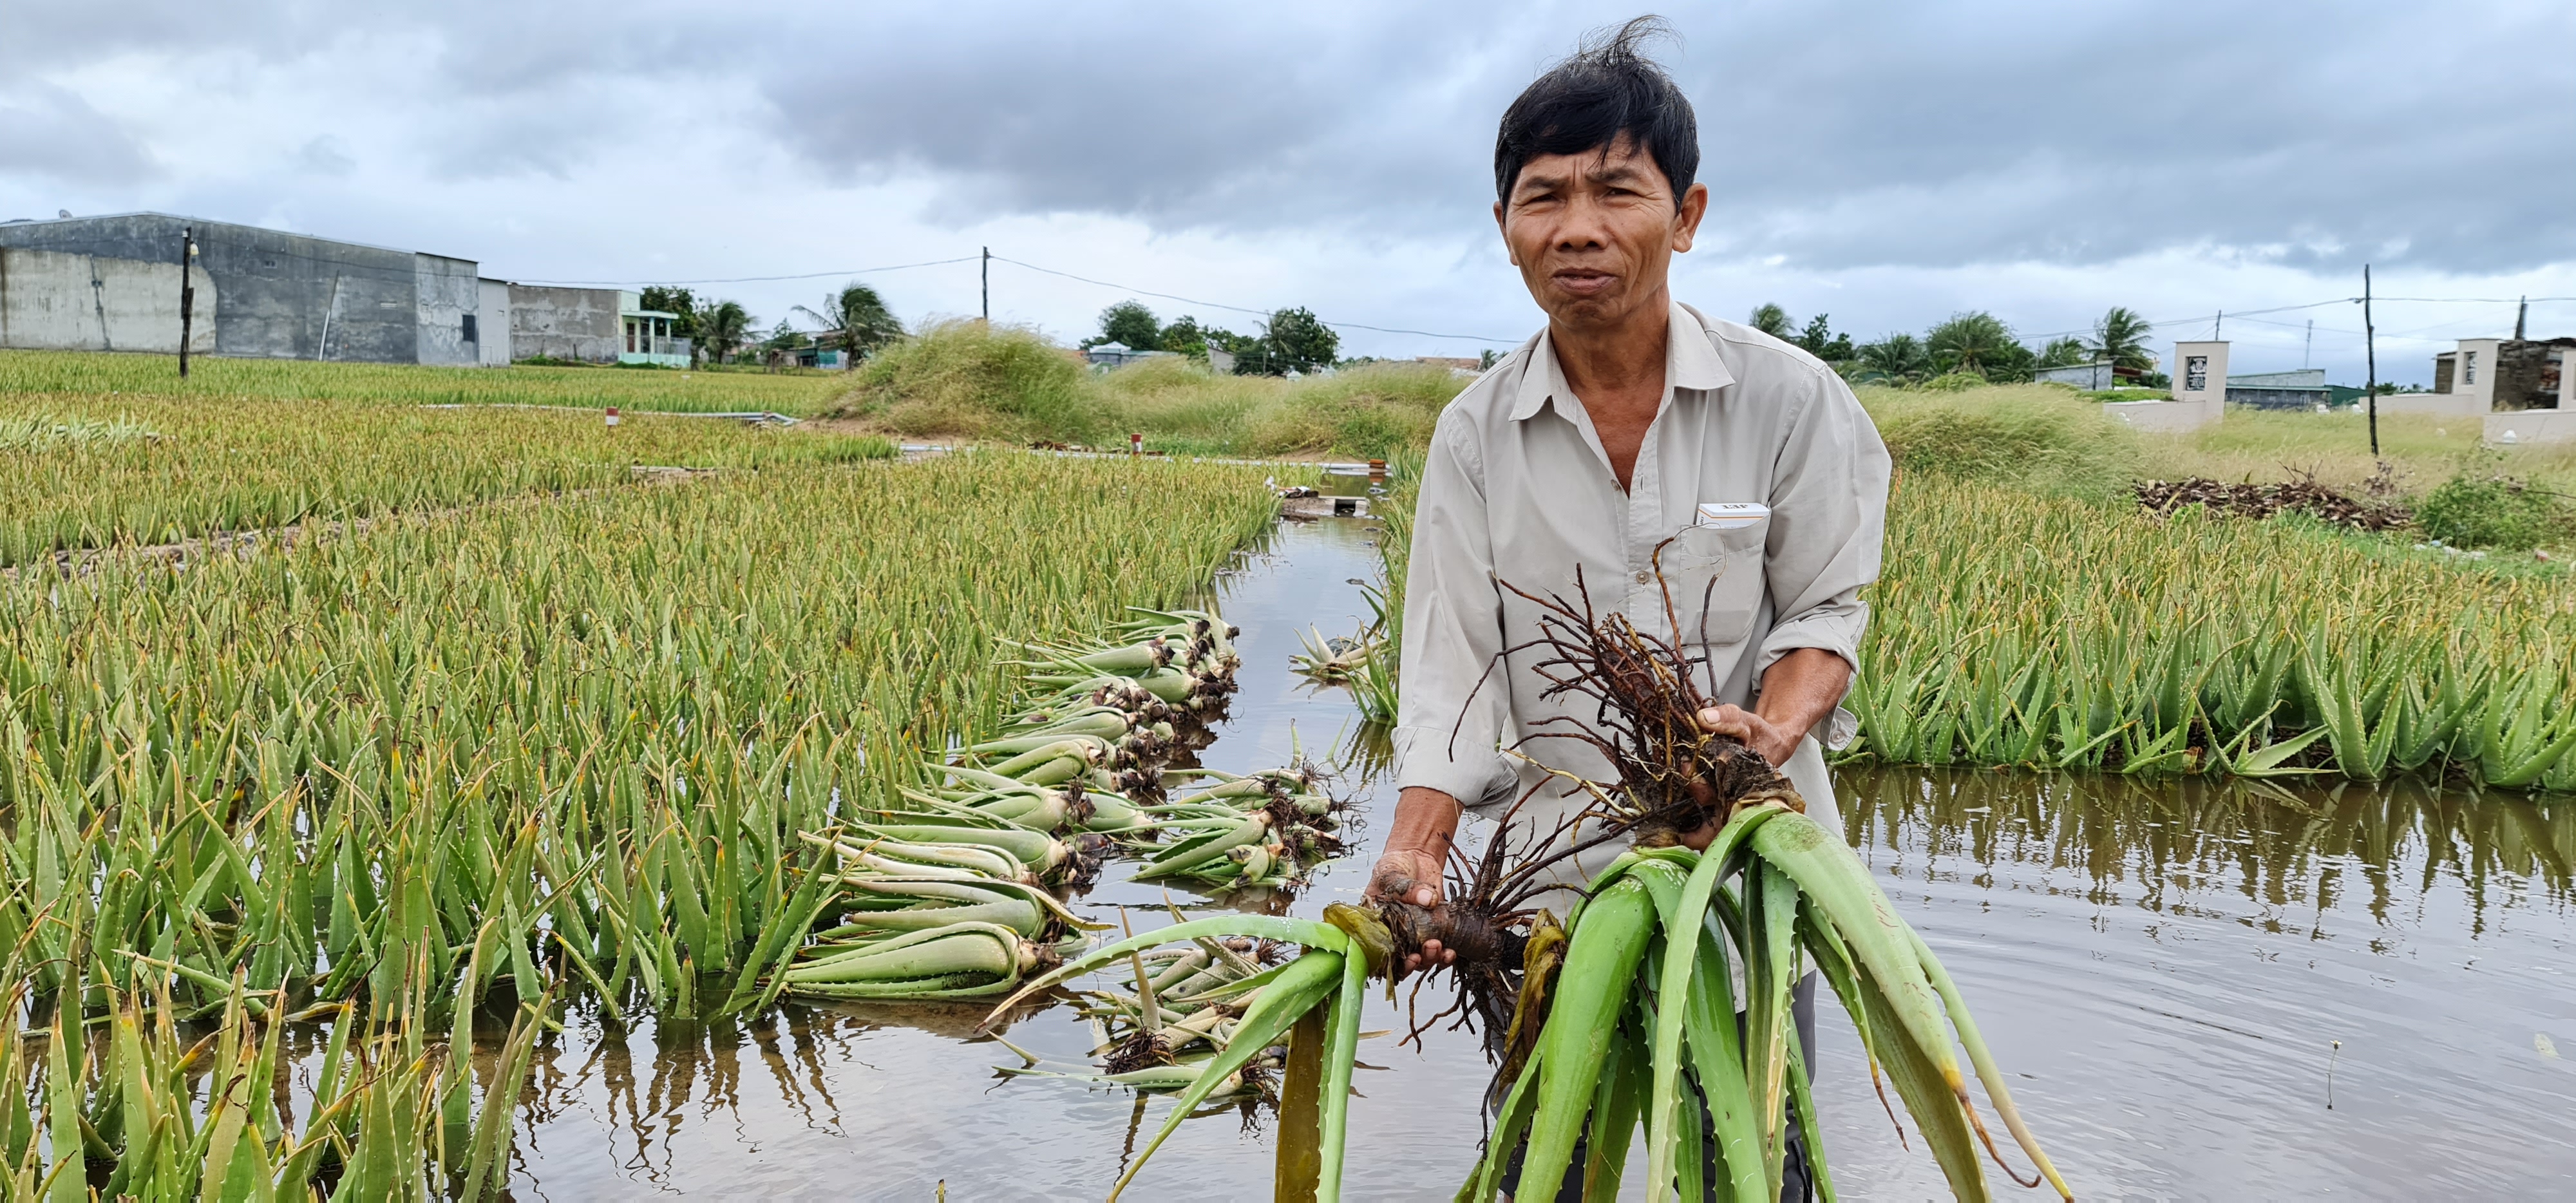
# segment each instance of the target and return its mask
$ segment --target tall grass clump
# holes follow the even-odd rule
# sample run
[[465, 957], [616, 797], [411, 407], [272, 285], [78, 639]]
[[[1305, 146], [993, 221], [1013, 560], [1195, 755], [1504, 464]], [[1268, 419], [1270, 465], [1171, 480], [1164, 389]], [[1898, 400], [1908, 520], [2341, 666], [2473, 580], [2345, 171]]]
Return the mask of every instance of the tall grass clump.
[[1444, 368], [1412, 364], [1367, 364], [1298, 379], [1214, 374], [1203, 364], [1176, 357], [1144, 360], [1098, 376], [1094, 388], [1125, 429], [1143, 432], [1160, 446], [1185, 452], [1255, 456], [1340, 455], [1358, 458], [1387, 458], [1426, 445], [1439, 412], [1467, 383]]
[[2562, 496], [2491, 472], [2464, 471], [2431, 490], [2416, 507], [2416, 517], [2425, 534], [2453, 546], [2519, 551], [2566, 540], [2570, 533], [2570, 507]]
[[880, 350], [859, 368], [854, 390], [840, 412], [869, 420], [906, 435], [1028, 440], [1089, 441], [1108, 435], [1107, 417], [1085, 401], [1085, 369], [1067, 350], [1053, 345], [1032, 329], [956, 319], [930, 326], [916, 337]]
[[2123, 493], [2136, 473], [2138, 441], [2126, 425], [2094, 405], [2041, 385], [1928, 392], [1868, 387], [1859, 394], [1900, 472], [1909, 477], [1926, 475], [2007, 485], [2042, 493], [2107, 500]]

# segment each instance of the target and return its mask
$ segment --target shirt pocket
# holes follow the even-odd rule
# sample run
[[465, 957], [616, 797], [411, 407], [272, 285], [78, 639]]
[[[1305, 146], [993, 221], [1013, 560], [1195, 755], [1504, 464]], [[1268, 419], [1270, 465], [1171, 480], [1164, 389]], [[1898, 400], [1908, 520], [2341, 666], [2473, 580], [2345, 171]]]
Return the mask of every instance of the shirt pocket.
[[1770, 519], [1766, 517], [1750, 524], [1728, 528], [1694, 526], [1682, 528], [1660, 551], [1659, 564], [1676, 628], [1676, 641], [1687, 646], [1725, 646], [1748, 638], [1765, 594], [1764, 553]]

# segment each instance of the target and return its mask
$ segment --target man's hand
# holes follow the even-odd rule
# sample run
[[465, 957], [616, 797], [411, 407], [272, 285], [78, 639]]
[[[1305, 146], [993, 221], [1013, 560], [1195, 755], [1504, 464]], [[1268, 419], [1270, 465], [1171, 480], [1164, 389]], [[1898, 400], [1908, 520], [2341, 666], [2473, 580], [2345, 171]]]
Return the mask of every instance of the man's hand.
[[[1446, 793], [1422, 786], [1402, 789], [1387, 845], [1374, 870], [1364, 897], [1374, 902], [1402, 902], [1428, 909], [1440, 904], [1444, 867], [1462, 807]], [[1454, 963], [1454, 952], [1429, 939], [1417, 953], [1407, 953], [1398, 975]]]
[[1735, 738], [1762, 755], [1775, 768], [1782, 766], [1796, 750], [1805, 730], [1791, 730], [1756, 713], [1731, 704], [1724, 704], [1699, 712], [1699, 723], [1710, 732]]

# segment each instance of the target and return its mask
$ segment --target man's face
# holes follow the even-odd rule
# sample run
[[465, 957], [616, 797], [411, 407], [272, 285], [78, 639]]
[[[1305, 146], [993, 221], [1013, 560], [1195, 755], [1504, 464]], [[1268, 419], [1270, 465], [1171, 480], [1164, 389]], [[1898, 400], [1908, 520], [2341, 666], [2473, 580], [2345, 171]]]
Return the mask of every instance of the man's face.
[[1649, 153], [1624, 136], [1605, 153], [1597, 150], [1535, 158], [1525, 163], [1507, 200], [1494, 209], [1514, 265], [1519, 268], [1534, 299], [1560, 325], [1576, 329], [1614, 325], [1648, 304], [1662, 306], [1671, 255], [1689, 250], [1707, 203], [1707, 188], [1696, 183], [1680, 198]]

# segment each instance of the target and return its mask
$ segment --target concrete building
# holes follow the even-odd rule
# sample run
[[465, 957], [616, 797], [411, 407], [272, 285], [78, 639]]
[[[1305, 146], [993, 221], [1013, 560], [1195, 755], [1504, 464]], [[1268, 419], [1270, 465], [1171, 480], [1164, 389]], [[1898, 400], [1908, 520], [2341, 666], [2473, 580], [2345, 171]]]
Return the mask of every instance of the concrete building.
[[2163, 401], [2117, 402], [2105, 403], [2104, 409], [2141, 430], [2178, 433], [2194, 430], [2223, 420], [2230, 384], [2227, 374], [2229, 344], [2223, 341], [2176, 342], [2171, 399]]
[[2225, 380], [2226, 403], [2259, 408], [2311, 411], [2319, 406], [2329, 404], [2331, 398], [2324, 369], [2304, 369], [2295, 371], [2229, 375]]
[[618, 293], [621, 331], [621, 342], [616, 362], [685, 368], [691, 366], [691, 340], [675, 335], [674, 328], [682, 316], [677, 313], [643, 308], [640, 294], [632, 291]]
[[624, 295], [619, 290], [536, 286], [510, 284], [505, 286], [509, 301], [508, 328], [509, 354], [515, 358], [547, 357], [552, 359], [596, 363], [616, 363], [621, 353], [621, 313]]
[[[385, 248], [168, 214], [144, 212], [0, 223], [0, 248], [154, 265], [177, 263], [183, 230], [194, 230], [205, 280], [198, 292], [198, 326], [212, 328], [212, 353], [229, 356], [393, 363], [472, 365], [488, 361], [480, 345], [482, 290], [475, 261]], [[115, 340], [119, 324], [157, 324], [163, 319], [138, 310], [122, 317], [111, 312], [101, 323], [101, 339], [121, 349], [146, 349], [147, 339]], [[176, 274], [170, 281], [168, 349], [175, 350]], [[90, 289], [103, 308], [108, 288], [104, 271]]]
[[2497, 443], [2576, 442], [2576, 374], [2567, 362], [2576, 352], [2576, 338], [2532, 339], [2459, 339], [2454, 350], [2436, 356], [2433, 392], [2384, 396], [2377, 401], [2381, 413], [2421, 414], [2482, 423], [2485, 440]]
[[[159, 262], [71, 253], [0, 247], [0, 347], [46, 350], [177, 352], [181, 335], [180, 270], [175, 245], [170, 256]], [[218, 290], [204, 266], [188, 271], [195, 291], [189, 349], [202, 355], [215, 352]]]
[[479, 364], [489, 367], [507, 367], [512, 361], [512, 306], [510, 300], [511, 286], [504, 281], [477, 278], [478, 312], [470, 316], [465, 326], [466, 340], [475, 345]]
[[2064, 384], [2087, 390], [2105, 390], [2118, 387], [2119, 383], [2112, 364], [2099, 363], [2035, 369], [2032, 376], [2035, 382]]

